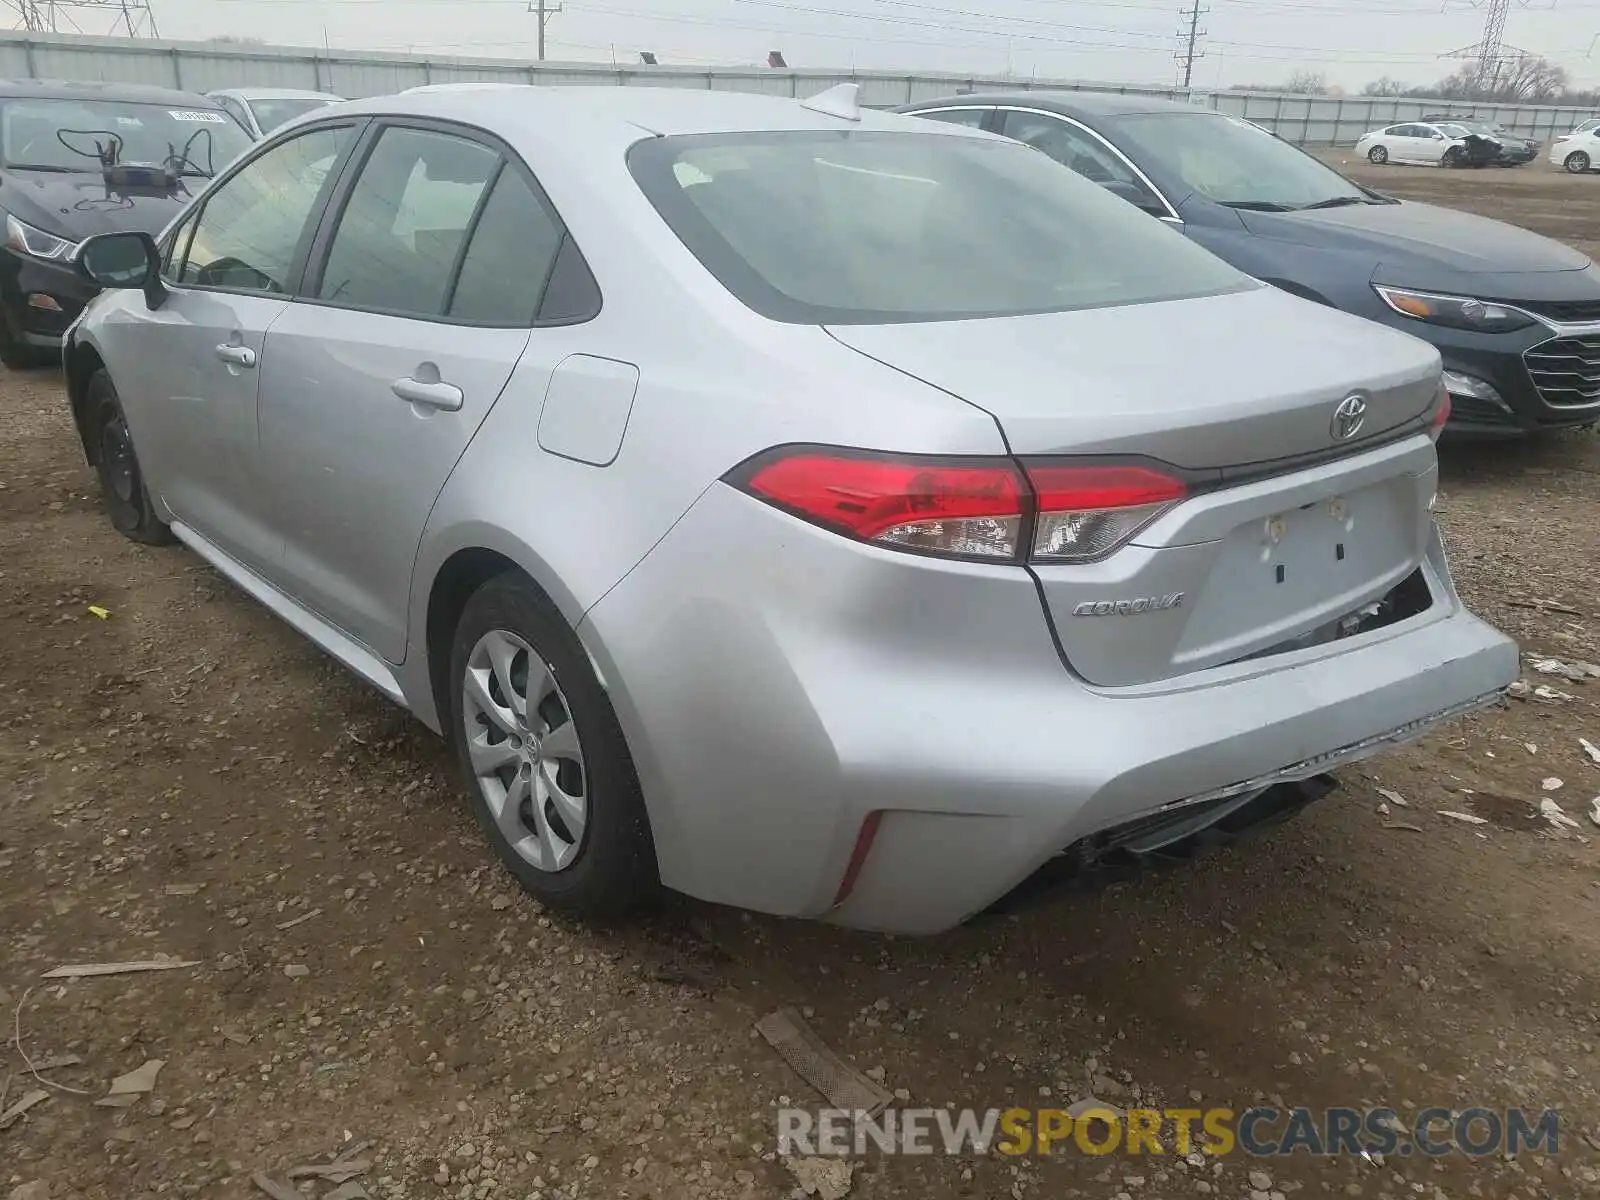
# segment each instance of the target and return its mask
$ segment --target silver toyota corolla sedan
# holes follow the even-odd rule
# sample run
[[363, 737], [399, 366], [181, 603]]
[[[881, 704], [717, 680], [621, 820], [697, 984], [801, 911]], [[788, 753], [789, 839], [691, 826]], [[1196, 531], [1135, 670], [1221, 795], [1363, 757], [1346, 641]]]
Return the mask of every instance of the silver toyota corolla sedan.
[[1437, 353], [1425, 343], [1262, 286], [1041, 153], [982, 133], [859, 109], [848, 86], [807, 101], [682, 90], [500, 87], [422, 92], [334, 106], [271, 137], [219, 177], [162, 238], [112, 234], [85, 245], [81, 268], [103, 288], [65, 349], [73, 411], [115, 527], [140, 542], [179, 540], [329, 653], [453, 742], [484, 833], [526, 888], [549, 905], [590, 913], [622, 909], [664, 886], [751, 909], [905, 932], [936, 932], [990, 906], [1044, 869], [1143, 860], [1280, 815], [1319, 790], [1326, 773], [1493, 701], [1517, 671], [1515, 646], [1462, 608], [1433, 521], [1436, 433], [1447, 414]]

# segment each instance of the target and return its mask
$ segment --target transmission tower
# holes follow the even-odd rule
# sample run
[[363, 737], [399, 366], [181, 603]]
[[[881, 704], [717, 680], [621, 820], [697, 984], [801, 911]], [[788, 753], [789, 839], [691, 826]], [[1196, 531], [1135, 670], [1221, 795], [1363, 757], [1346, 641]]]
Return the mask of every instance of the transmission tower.
[[130, 38], [159, 36], [151, 0], [5, 0], [5, 7], [19, 15], [19, 28], [39, 32], [86, 32], [72, 14], [89, 10], [111, 14], [110, 34], [121, 33]]
[[1178, 77], [1180, 85], [1186, 88], [1190, 86], [1195, 62], [1206, 55], [1198, 47], [1199, 39], [1205, 36], [1207, 31], [1199, 27], [1199, 19], [1209, 12], [1209, 8], [1202, 8], [1198, 0], [1192, 0], [1188, 6], [1179, 10], [1180, 24], [1177, 36], [1179, 46], [1173, 57], [1178, 65]]
[[[1471, 0], [1473, 7], [1485, 9], [1485, 20], [1482, 35], [1477, 42], [1445, 53], [1440, 57], [1464, 59], [1473, 64], [1473, 81], [1481, 88], [1493, 90], [1506, 67], [1525, 57], [1527, 52], [1504, 43], [1504, 30], [1512, 0]], [[1530, 0], [1516, 0], [1518, 8], [1530, 8]]]

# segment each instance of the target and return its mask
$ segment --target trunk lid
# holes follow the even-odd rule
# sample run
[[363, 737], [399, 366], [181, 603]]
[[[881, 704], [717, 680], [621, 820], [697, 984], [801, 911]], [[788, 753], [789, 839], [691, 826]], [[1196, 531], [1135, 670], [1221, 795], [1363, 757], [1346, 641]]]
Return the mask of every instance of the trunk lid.
[[[1194, 490], [1109, 556], [1091, 564], [1034, 563], [1048, 615], [1071, 667], [1089, 682], [1107, 686], [1145, 685], [1257, 655], [1315, 645], [1396, 616], [1395, 604], [1428, 607], [1417, 574], [1430, 545], [1437, 459], [1426, 435], [1394, 436], [1430, 409], [1438, 382], [1438, 353], [1417, 339], [1266, 289], [1239, 295], [1126, 308], [995, 320], [831, 328], [840, 342], [989, 411], [1018, 456], [1140, 455], [1182, 468]], [[1334, 410], [1352, 394], [1367, 403], [1366, 422], [1354, 439], [1336, 439]]]
[[1352, 448], [1420, 416], [1431, 404], [1438, 383], [1439, 353], [1418, 339], [1264, 286], [1251, 291], [1198, 299], [1040, 315], [949, 322], [829, 326], [833, 338], [862, 353], [965, 400], [996, 418], [1015, 454], [1143, 454], [1188, 469], [1232, 467], [1330, 450], [1339, 444], [1331, 433], [1334, 408], [1355, 391], [1367, 404], [1366, 419]]

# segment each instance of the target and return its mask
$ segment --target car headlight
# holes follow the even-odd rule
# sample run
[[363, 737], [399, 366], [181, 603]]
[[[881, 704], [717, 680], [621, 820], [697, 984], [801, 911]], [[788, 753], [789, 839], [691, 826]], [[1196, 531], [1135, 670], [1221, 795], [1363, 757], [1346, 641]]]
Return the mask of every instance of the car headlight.
[[33, 227], [21, 221], [13, 215], [6, 214], [6, 245], [14, 251], [41, 259], [56, 261], [72, 261], [79, 244], [55, 236]]
[[1390, 308], [1400, 314], [1426, 323], [1454, 328], [1486, 332], [1499, 332], [1520, 329], [1536, 323], [1534, 318], [1520, 311], [1497, 303], [1466, 297], [1455, 297], [1375, 285], [1374, 289]]

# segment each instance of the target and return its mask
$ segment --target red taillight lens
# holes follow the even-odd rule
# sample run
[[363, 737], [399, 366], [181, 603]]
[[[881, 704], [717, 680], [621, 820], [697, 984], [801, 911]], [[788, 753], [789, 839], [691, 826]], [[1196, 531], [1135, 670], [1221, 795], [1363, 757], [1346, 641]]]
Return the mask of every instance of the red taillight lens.
[[1442, 434], [1451, 414], [1452, 405], [1449, 393], [1442, 386], [1436, 400], [1436, 408], [1430, 424], [1429, 435], [1436, 444]]
[[767, 502], [850, 537], [892, 548], [953, 557], [1018, 561], [1026, 557], [1048, 562], [1092, 561], [1116, 550], [1160, 513], [1189, 493], [1182, 480], [1151, 467], [1125, 464], [1079, 464], [1050, 461], [1025, 462], [1020, 467], [1008, 459], [956, 459], [916, 458], [816, 447], [794, 447], [767, 452], [729, 474], [729, 482]]
[[1086, 561], [1100, 558], [1121, 546], [1168, 506], [1186, 497], [1188, 488], [1181, 480], [1148, 467], [1127, 465], [1062, 465], [1034, 463], [1025, 466], [1037, 500], [1038, 514], [1031, 551], [1032, 558], [1039, 561]]
[[808, 450], [779, 455], [755, 467], [743, 484], [748, 491], [783, 508], [861, 540], [930, 553], [983, 558], [1016, 558], [1022, 518], [1027, 507], [1025, 482], [1010, 461], [959, 462]]

